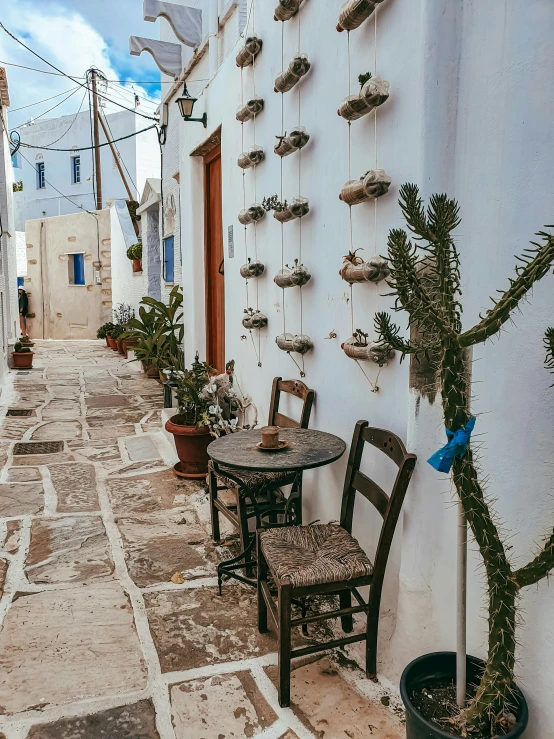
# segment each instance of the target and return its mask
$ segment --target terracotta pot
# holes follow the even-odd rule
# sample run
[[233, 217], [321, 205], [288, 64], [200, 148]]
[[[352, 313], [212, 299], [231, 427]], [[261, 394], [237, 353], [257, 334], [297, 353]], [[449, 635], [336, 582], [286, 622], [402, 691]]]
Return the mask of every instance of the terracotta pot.
[[125, 356], [127, 357], [128, 350], [138, 346], [138, 343], [134, 340], [123, 340], [123, 348]]
[[142, 272], [142, 260], [140, 259], [133, 259], [132, 262], [132, 269], [133, 273]]
[[109, 338], [108, 336], [108, 341], [109, 345], [112, 350], [117, 352], [118, 350], [117, 344], [117, 340], [113, 338], [110, 336]]
[[180, 462], [179, 475], [191, 479], [203, 478], [207, 475], [209, 458], [207, 448], [213, 439], [206, 427], [198, 428], [179, 424], [180, 415], [175, 415], [166, 422], [165, 429], [174, 435], [175, 446]]
[[118, 352], [123, 355], [124, 353], [125, 355], [123, 344], [123, 340], [119, 338], [116, 340]]
[[107, 336], [105, 337], [106, 345], [109, 349], [110, 348], [109, 339], [109, 337]]
[[17, 352], [13, 351], [12, 354], [13, 366], [16, 368], [31, 368], [33, 360], [34, 352]]
[[158, 378], [158, 371], [155, 365], [146, 365], [146, 367], [143, 363], [143, 367], [147, 377], [152, 378]]

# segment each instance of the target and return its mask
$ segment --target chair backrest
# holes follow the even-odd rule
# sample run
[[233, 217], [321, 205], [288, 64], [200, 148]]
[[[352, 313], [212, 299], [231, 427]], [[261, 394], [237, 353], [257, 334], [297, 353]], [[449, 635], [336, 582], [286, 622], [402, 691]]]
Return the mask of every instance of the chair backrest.
[[[396, 526], [406, 493], [415, 465], [417, 457], [407, 452], [401, 440], [393, 433], [383, 429], [369, 427], [367, 421], [358, 421], [355, 427], [345, 478], [340, 523], [351, 534], [356, 492], [361, 493], [381, 514], [383, 522], [374, 562], [374, 581], [383, 578]], [[359, 470], [365, 443], [371, 444], [389, 457], [399, 468], [390, 496], [376, 483]]]
[[[315, 391], [309, 388], [302, 382], [298, 380], [284, 380], [280, 377], [276, 377], [273, 382], [269, 412], [268, 425], [273, 425], [285, 428], [308, 428], [313, 403], [315, 395]], [[288, 393], [303, 400], [303, 405], [299, 422], [279, 412], [280, 399], [281, 393]]]

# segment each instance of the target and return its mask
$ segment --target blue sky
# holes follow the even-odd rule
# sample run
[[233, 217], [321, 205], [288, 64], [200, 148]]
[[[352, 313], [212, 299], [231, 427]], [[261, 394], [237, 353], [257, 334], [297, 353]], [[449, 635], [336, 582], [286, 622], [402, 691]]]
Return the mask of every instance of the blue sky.
[[[6, 27], [42, 56], [68, 74], [81, 78], [86, 69], [94, 65], [103, 71], [108, 79], [133, 80], [143, 83], [155, 80], [157, 84], [135, 84], [136, 91], [141, 97], [141, 111], [152, 112], [160, 94], [159, 71], [147, 53], [135, 58], [129, 55], [129, 35], [135, 35], [159, 38], [158, 23], [146, 23], [142, 18], [142, 0], [74, 0], [63, 2], [52, 0], [21, 0], [17, 3], [4, 4], [1, 19]], [[38, 116], [66, 97], [62, 94], [50, 101], [20, 110], [15, 109], [67, 91], [67, 96], [76, 85], [67, 78], [37, 73], [6, 65], [11, 100], [9, 123], [11, 128]], [[53, 71], [52, 70], [0, 30], [0, 61]], [[84, 96], [78, 91], [44, 117], [49, 118], [76, 112]], [[119, 86], [114, 82], [106, 95], [121, 103], [132, 106], [133, 97], [132, 84]], [[108, 104], [107, 112], [117, 109]]]

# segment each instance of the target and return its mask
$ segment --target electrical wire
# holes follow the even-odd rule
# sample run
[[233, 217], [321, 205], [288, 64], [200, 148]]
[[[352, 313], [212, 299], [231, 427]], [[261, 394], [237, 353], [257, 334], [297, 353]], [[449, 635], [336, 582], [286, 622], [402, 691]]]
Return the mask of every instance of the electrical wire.
[[48, 101], [65, 94], [76, 88], [70, 88], [70, 89], [59, 93], [43, 100], [23, 106], [16, 108], [10, 108], [10, 114], [31, 107], [35, 106]]
[[[91, 150], [97, 148], [101, 148], [110, 144], [108, 142], [102, 143], [97, 146], [83, 147], [72, 148], [68, 149], [62, 148], [51, 148], [42, 146], [38, 146], [20, 142], [20, 146], [29, 149], [37, 149], [43, 151], [56, 151], [61, 152], [84, 151]], [[158, 124], [152, 124], [152, 125], [140, 130], [118, 138], [111, 142], [113, 143], [131, 138], [154, 128], [158, 129]]]
[[[173, 84], [173, 80], [152, 80], [144, 81], [113, 79], [107, 79], [107, 82], [129, 84]], [[0, 60], [0, 64], [8, 66], [11, 66], [54, 76], [61, 76], [66, 77], [69, 76], [62, 72], [52, 72], [48, 71], [8, 62]], [[77, 80], [81, 79], [83, 80], [87, 78], [83, 76], [70, 75], [71, 78]], [[208, 78], [201, 80], [204, 81], [208, 81]]]
[[[61, 105], [74, 95], [79, 89], [77, 86], [69, 95], [50, 108], [39, 115], [36, 116], [32, 119], [35, 121], [37, 120]], [[14, 129], [19, 129], [28, 125], [28, 123], [24, 123], [17, 126], [15, 126]]]
[[[78, 78], [73, 77], [65, 73], [25, 44], [7, 29], [4, 24], [0, 22], [0, 28], [9, 36], [24, 48], [52, 68], [69, 79], [75, 82], [83, 88], [90, 89], [87, 85], [79, 82]], [[145, 118], [152, 120], [158, 120], [150, 116], [140, 113], [137, 111], [126, 107], [98, 93], [97, 95], [128, 111]]]
[[60, 137], [54, 141], [49, 143], [47, 146], [49, 147], [58, 142], [67, 135], [75, 123], [80, 113], [85, 99], [87, 95], [87, 91], [85, 91], [78, 110], [75, 115], [71, 123], [64, 133]]

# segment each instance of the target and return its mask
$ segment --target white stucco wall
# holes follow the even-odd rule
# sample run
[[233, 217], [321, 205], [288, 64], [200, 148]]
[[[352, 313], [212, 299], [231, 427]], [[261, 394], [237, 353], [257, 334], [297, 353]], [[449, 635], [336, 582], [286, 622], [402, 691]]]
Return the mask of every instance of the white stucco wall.
[[132, 262], [126, 257], [127, 244], [120, 223], [115, 206], [111, 206], [110, 211], [111, 235], [111, 257], [112, 297], [113, 307], [121, 303], [130, 304], [137, 314], [141, 298], [146, 296], [144, 272], [132, 273]]
[[[281, 161], [273, 152], [275, 136], [300, 121], [312, 136], [306, 149], [283, 160], [283, 197], [308, 196], [311, 210], [302, 223], [302, 260], [314, 276], [302, 292], [303, 331], [314, 339], [314, 350], [305, 357], [306, 383], [317, 391], [311, 426], [349, 438], [359, 417], [397, 432], [419, 459], [396, 538], [384, 601], [379, 670], [396, 681], [409, 660], [424, 652], [455, 647], [455, 509], [448, 479], [433, 472], [425, 459], [445, 442], [440, 409], [409, 390], [408, 364], [395, 361], [381, 373], [375, 394], [359, 368], [339, 350], [352, 328], [350, 291], [337, 272], [350, 246], [348, 209], [337, 197], [348, 178], [348, 125], [335, 112], [348, 90], [347, 35], [335, 32], [336, 9], [306, 1], [298, 17], [283, 25], [273, 22], [273, 7], [256, 1], [248, 30], [263, 38], [264, 45], [255, 67], [242, 72], [244, 94], [254, 90], [265, 98], [265, 110], [242, 130], [234, 115], [241, 99], [241, 74], [231, 53], [199, 97], [194, 115], [208, 114], [207, 132], [197, 123], [180, 123], [179, 138], [169, 129], [166, 177], [172, 175], [175, 141], [179, 141], [186, 362], [205, 352], [203, 163], [189, 154], [221, 125], [226, 304], [226, 355], [236, 360], [239, 383], [255, 399], [263, 423], [273, 376], [299, 377], [291, 358], [277, 348], [273, 338], [283, 330], [282, 292], [272, 282], [276, 272], [300, 254], [299, 222], [285, 224], [283, 261], [280, 225], [268, 215], [256, 228], [258, 256], [266, 266], [265, 275], [248, 285], [252, 307], [258, 286], [259, 305], [270, 321], [261, 335], [261, 366], [240, 322], [247, 298], [239, 267], [245, 261], [244, 232], [236, 217], [243, 205], [242, 174], [235, 162], [239, 153], [254, 143], [264, 146], [266, 160], [245, 176], [246, 205], [280, 191]], [[353, 244], [365, 258], [385, 252], [388, 229], [403, 225], [397, 201], [399, 185], [407, 181], [418, 183], [425, 197], [442, 190], [459, 199], [463, 221], [457, 232], [462, 261], [465, 327], [474, 323], [496, 289], [506, 287], [515, 265], [514, 254], [525, 248], [536, 230], [552, 220], [552, 197], [554, 92], [550, 80], [554, 56], [554, 6], [547, 0], [529, 0], [523, 17], [519, 5], [491, 3], [387, 0], [372, 18], [350, 34], [350, 84], [354, 92], [359, 74], [372, 70], [391, 82], [391, 98], [378, 112], [351, 124], [351, 175], [354, 179], [377, 164], [392, 177], [392, 188], [381, 200], [352, 208]], [[554, 525], [550, 461], [553, 450], [554, 393], [543, 363], [542, 334], [554, 322], [551, 275], [535, 288], [521, 315], [497, 339], [474, 351], [474, 410], [478, 415], [475, 439], [499, 514], [512, 534], [514, 560], [524, 564], [534, 552], [534, 543]], [[550, 738], [554, 724], [554, 640], [550, 623], [554, 597], [545, 582], [522, 596], [527, 625], [519, 632], [517, 677], [532, 707], [527, 739]], [[338, 519], [345, 459], [330, 468], [305, 474], [305, 521]], [[470, 560], [469, 649], [480, 657], [486, 653], [482, 579], [475, 553]], [[385, 285], [354, 285], [354, 325], [372, 334], [374, 312], [391, 308]], [[282, 68], [299, 48], [313, 62], [309, 75], [284, 98], [283, 126], [280, 95], [273, 93], [273, 80]], [[286, 329], [300, 332], [300, 297], [297, 289], [286, 291]], [[376, 517], [362, 510], [354, 530], [364, 545], [375, 531]], [[206, 77], [206, 55], [190, 76], [190, 86]], [[227, 226], [234, 225], [235, 258], [228, 259]], [[371, 470], [382, 485], [391, 475], [379, 464]], [[254, 230], [247, 228], [248, 256], [254, 257]], [[363, 366], [374, 382], [378, 373], [373, 365]], [[334, 329], [339, 338], [326, 339]]]

